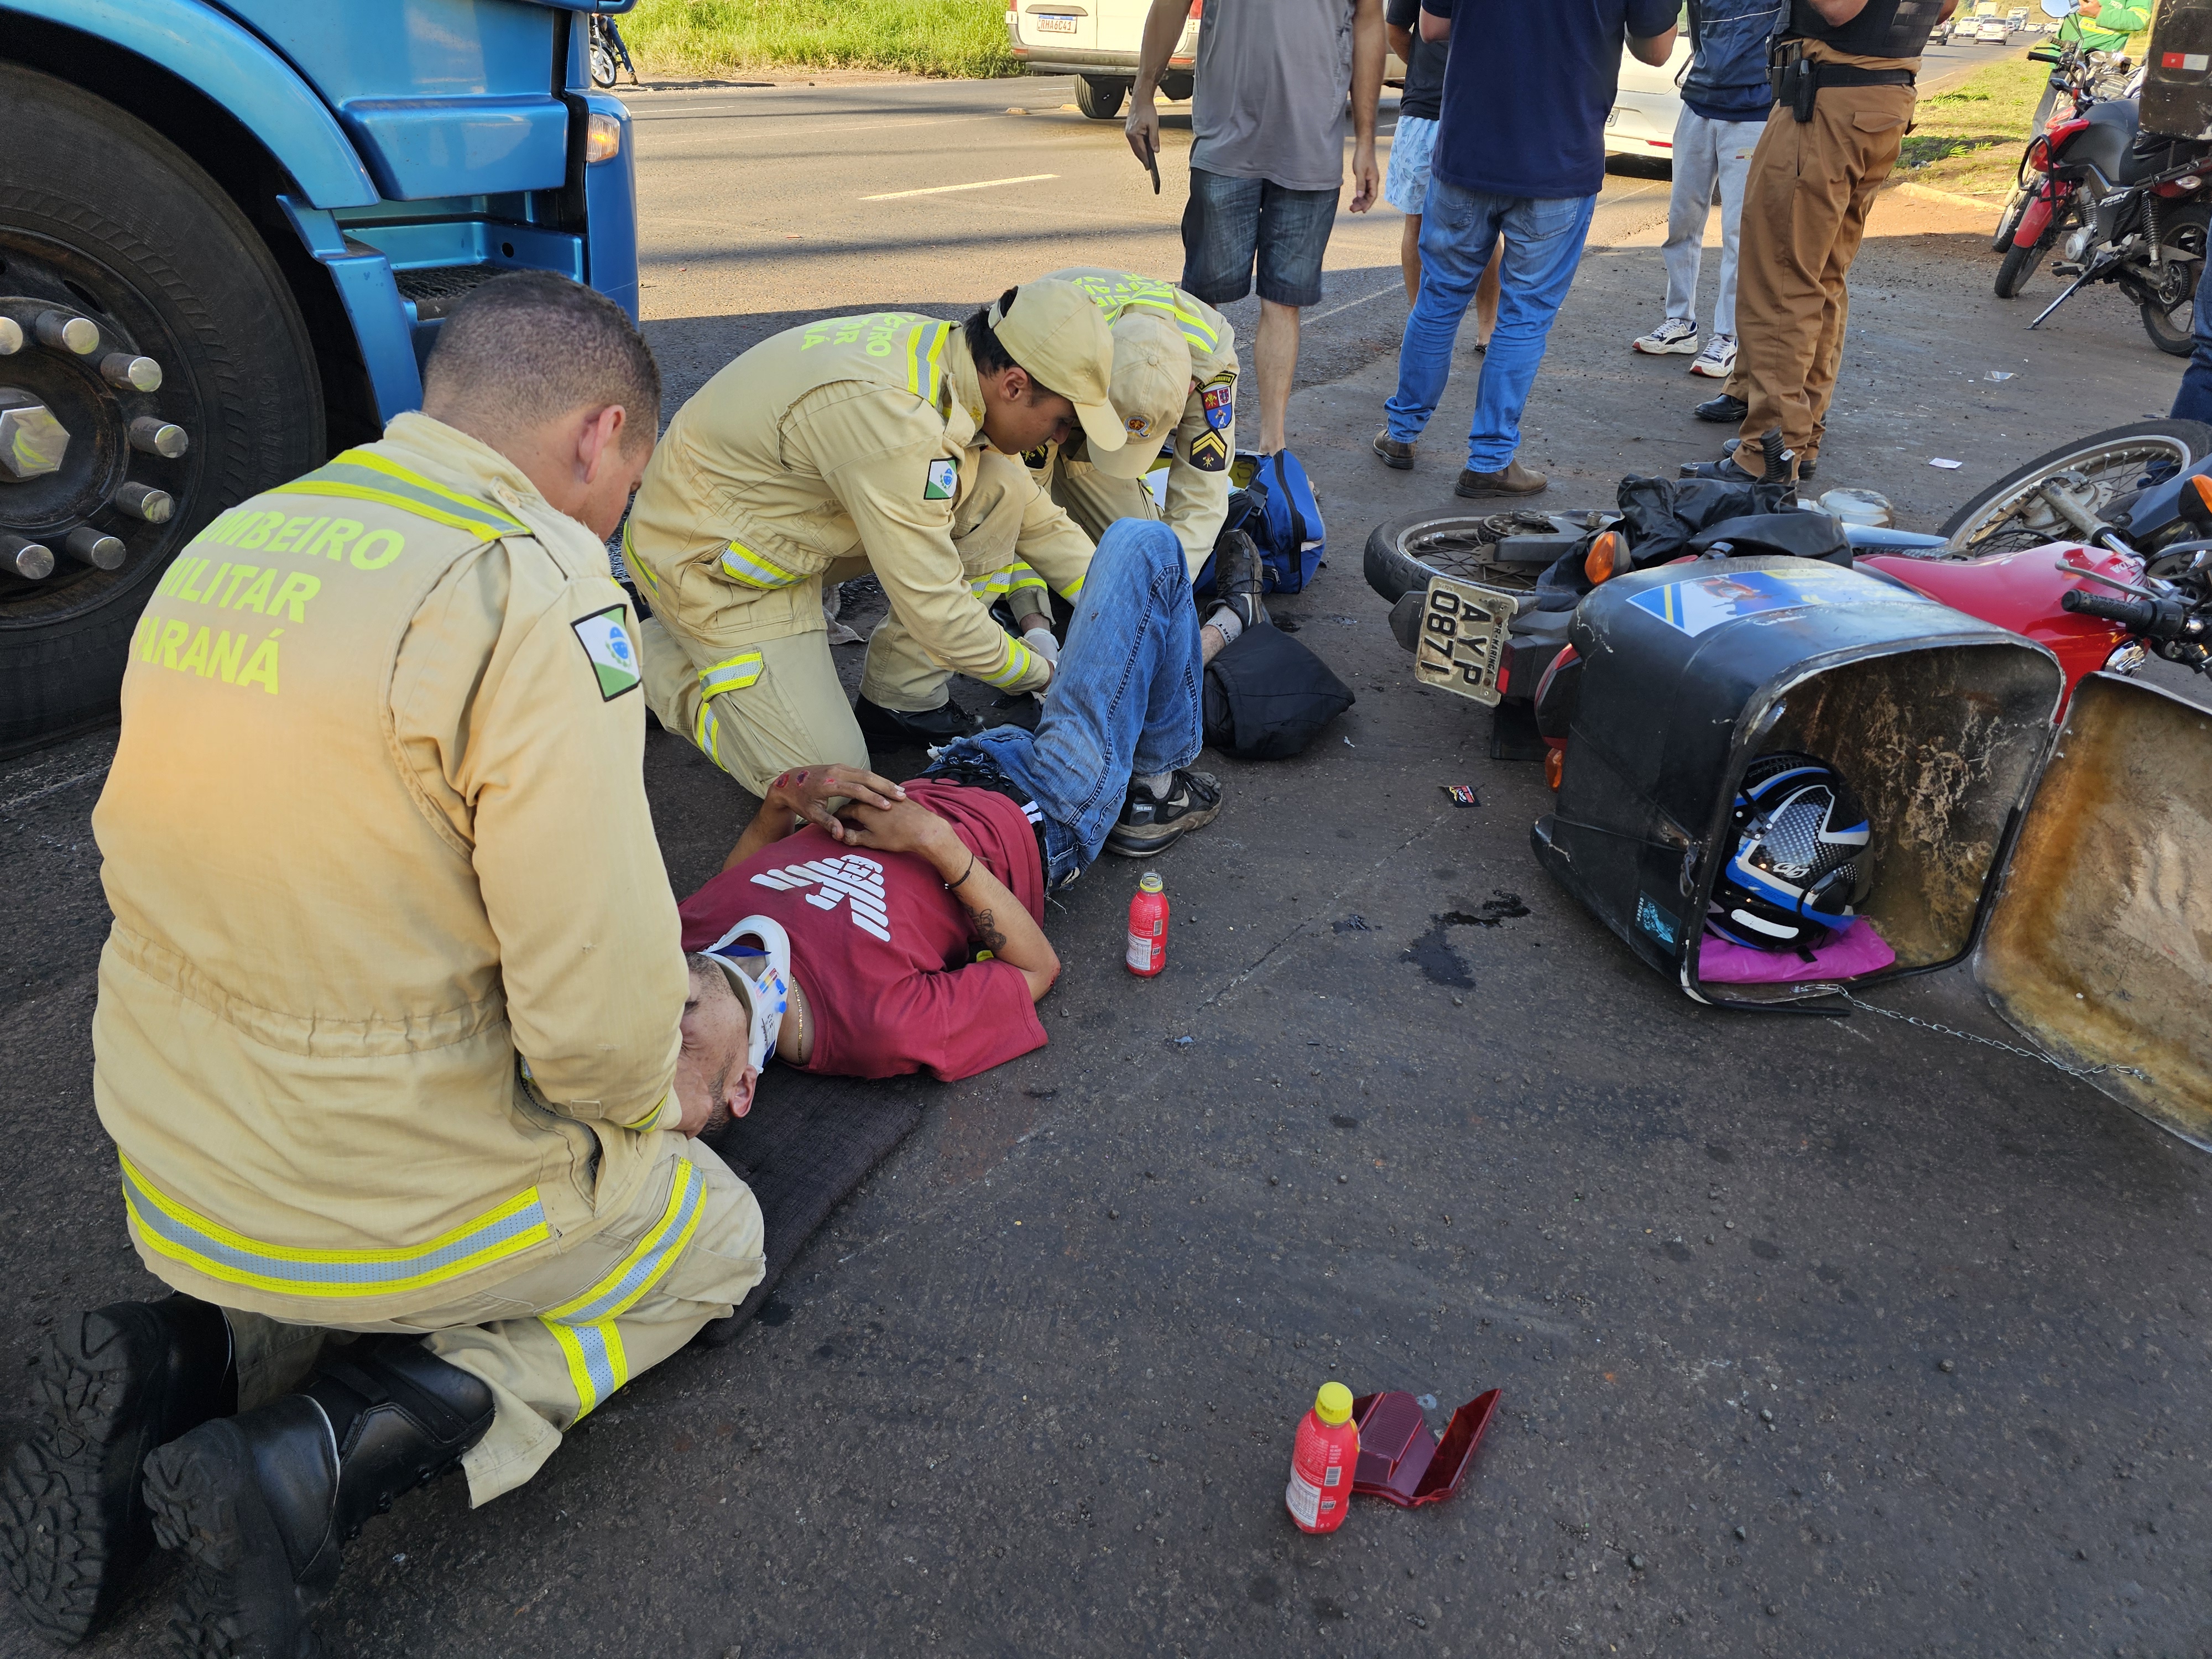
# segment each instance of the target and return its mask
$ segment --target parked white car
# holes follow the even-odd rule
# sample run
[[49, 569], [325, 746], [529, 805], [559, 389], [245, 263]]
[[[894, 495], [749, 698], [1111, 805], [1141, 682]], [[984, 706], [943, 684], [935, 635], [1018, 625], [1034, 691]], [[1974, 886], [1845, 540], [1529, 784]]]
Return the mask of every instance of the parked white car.
[[1635, 155], [1670, 161], [1674, 133], [1681, 106], [1678, 84], [1692, 56], [1686, 29], [1679, 34], [1674, 50], [1664, 66], [1650, 66], [1623, 52], [1615, 100], [1606, 121], [1605, 147], [1608, 154]]
[[[1119, 115], [1139, 66], [1143, 26], [1149, 9], [1148, 0], [1013, 0], [1005, 13], [1012, 53], [1030, 75], [1076, 75], [1076, 106], [1092, 119], [1109, 120]], [[1160, 95], [1171, 101], [1189, 99], [1203, 0], [1192, 0], [1189, 17], [1159, 84]]]

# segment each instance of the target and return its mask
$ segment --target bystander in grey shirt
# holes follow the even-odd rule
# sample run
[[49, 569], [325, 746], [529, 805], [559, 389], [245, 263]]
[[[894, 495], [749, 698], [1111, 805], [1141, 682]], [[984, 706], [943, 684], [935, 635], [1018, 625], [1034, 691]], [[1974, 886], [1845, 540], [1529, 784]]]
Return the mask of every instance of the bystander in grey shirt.
[[1352, 0], [1206, 0], [1196, 53], [1191, 167], [1218, 175], [1269, 180], [1286, 189], [1340, 191], [1344, 173], [1343, 135], [1352, 60]]

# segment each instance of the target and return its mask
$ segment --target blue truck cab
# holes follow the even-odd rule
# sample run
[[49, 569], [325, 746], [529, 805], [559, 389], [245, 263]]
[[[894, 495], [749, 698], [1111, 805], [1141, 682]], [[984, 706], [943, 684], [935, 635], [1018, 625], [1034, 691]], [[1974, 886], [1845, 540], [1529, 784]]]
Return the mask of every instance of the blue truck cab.
[[448, 311], [475, 286], [505, 270], [556, 270], [638, 309], [635, 176], [627, 110], [588, 79], [589, 13], [628, 10], [628, 0], [0, 0], [0, 757], [112, 719], [131, 629], [163, 566], [202, 526], [240, 499], [311, 469], [421, 400], [420, 366]]

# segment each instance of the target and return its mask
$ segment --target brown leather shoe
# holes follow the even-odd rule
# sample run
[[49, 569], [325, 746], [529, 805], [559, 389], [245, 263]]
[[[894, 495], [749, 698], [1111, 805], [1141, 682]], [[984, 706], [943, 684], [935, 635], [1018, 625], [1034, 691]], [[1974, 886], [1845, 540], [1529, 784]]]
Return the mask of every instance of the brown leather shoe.
[[1532, 495], [1547, 489], [1548, 481], [1546, 475], [1524, 469], [1516, 458], [1504, 471], [1480, 473], [1471, 469], [1462, 470], [1454, 488], [1458, 496], [1471, 498]]
[[1401, 441], [1391, 438], [1386, 427], [1376, 434], [1373, 441], [1374, 451], [1388, 465], [1395, 470], [1409, 470], [1413, 466], [1417, 444]]

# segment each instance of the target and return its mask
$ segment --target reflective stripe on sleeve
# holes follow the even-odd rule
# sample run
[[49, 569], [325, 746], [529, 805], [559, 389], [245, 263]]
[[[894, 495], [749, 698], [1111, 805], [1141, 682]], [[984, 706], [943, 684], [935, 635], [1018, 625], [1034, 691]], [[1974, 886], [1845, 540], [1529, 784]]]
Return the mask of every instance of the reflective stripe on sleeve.
[[718, 750], [719, 734], [719, 722], [713, 712], [712, 698], [702, 696], [695, 724], [695, 741], [705, 756], [726, 772], [727, 769], [720, 759]]
[[267, 1244], [211, 1221], [157, 1191], [125, 1157], [121, 1164], [125, 1207], [147, 1247], [209, 1278], [287, 1295], [331, 1298], [393, 1294], [438, 1285], [525, 1251], [551, 1237], [538, 1190], [534, 1186], [483, 1215], [416, 1247], [370, 1250], [314, 1250]]
[[1026, 675], [1031, 665], [1033, 655], [1029, 647], [1020, 641], [1006, 637], [1006, 643], [1007, 647], [1005, 663], [998, 672], [983, 677], [988, 684], [1002, 688], [1010, 688]]
[[907, 348], [908, 388], [916, 396], [934, 401], [944, 347], [954, 325], [949, 323], [923, 321], [909, 333]]
[[783, 568], [749, 548], [732, 541], [720, 557], [720, 565], [725, 573], [739, 584], [762, 590], [771, 590], [796, 584], [805, 579], [801, 574]]
[[635, 1132], [641, 1132], [650, 1128], [656, 1122], [669, 1096], [665, 1094], [649, 1110], [639, 1118], [621, 1127]]
[[763, 654], [757, 650], [740, 653], [699, 672], [699, 678], [705, 696], [709, 698], [725, 692], [750, 687], [758, 680], [763, 670]]
[[343, 453], [326, 465], [299, 479], [275, 487], [270, 493], [328, 496], [373, 501], [477, 535], [487, 541], [507, 535], [533, 535], [528, 526], [492, 504], [459, 493], [366, 449], [353, 449]]

